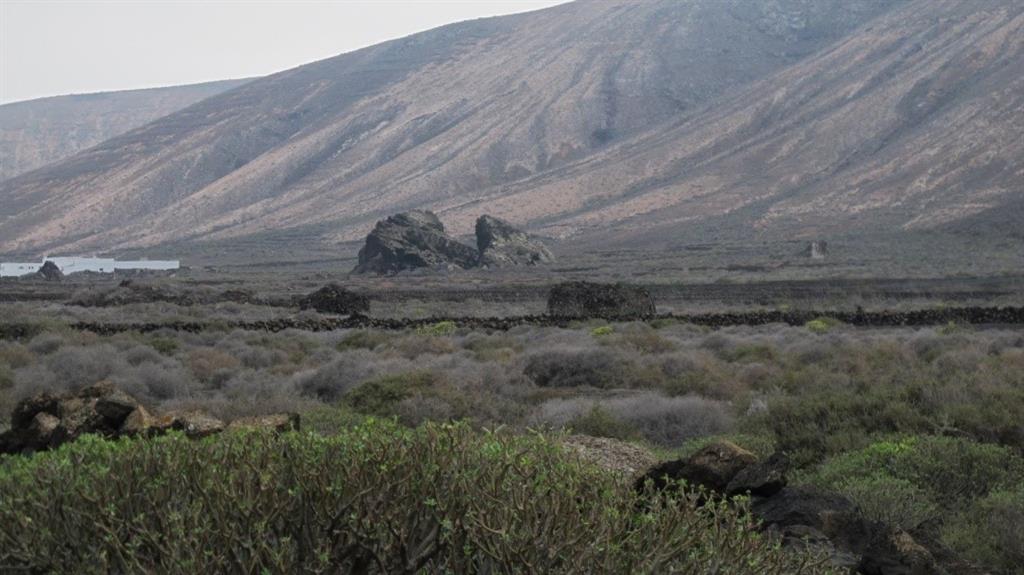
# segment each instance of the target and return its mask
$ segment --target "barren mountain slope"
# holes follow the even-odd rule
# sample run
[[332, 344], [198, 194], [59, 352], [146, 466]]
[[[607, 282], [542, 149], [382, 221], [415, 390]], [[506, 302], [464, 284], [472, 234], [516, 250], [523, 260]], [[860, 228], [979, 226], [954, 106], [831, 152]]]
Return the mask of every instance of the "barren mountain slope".
[[[504, 190], [488, 201], [497, 214], [511, 209], [550, 234], [596, 236], [609, 243], [671, 241], [711, 234], [745, 239], [782, 234], [789, 236], [951, 228], [980, 234], [1005, 234], [1024, 221], [1020, 207], [1024, 198], [1024, 5], [1013, 1], [918, 0], [872, 22], [870, 26], [833, 47], [731, 97], [705, 114], [623, 144], [556, 174]], [[474, 210], [453, 205], [450, 218], [465, 219]], [[551, 198], [559, 198], [557, 209], [551, 210]]]
[[541, 200], [497, 204], [499, 214], [519, 223], [573, 222], [582, 205], [627, 191], [670, 163], [652, 156], [651, 168], [582, 183], [581, 176], [613, 159], [624, 161], [637, 147], [674, 148], [662, 138], [671, 133], [685, 149], [689, 131], [663, 132], [669, 127], [703, 122], [708, 106], [828, 48], [867, 21], [902, 3], [898, 0], [650, 0], [586, 0], [534, 13], [461, 23], [280, 73], [194, 105], [54, 166], [0, 184], [0, 251], [39, 249], [107, 249], [191, 239], [220, 239], [290, 228], [318, 230], [333, 240], [359, 237], [382, 215], [411, 207], [449, 207], [456, 232], [468, 231], [479, 200], [544, 184]]
[[229, 80], [173, 87], [52, 97], [0, 105], [0, 181], [69, 157], [83, 150], [186, 107], [198, 101], [238, 86], [248, 80]]

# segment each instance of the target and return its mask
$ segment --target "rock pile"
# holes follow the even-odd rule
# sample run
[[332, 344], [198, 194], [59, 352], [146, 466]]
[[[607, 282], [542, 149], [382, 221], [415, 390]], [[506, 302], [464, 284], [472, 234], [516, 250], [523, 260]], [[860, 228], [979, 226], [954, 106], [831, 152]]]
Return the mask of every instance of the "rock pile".
[[533, 265], [554, 262], [554, 256], [544, 244], [503, 220], [485, 214], [477, 220], [475, 229], [479, 254], [479, 265], [490, 267]]
[[972, 567], [955, 558], [949, 551], [930, 541], [925, 545], [906, 532], [885, 524], [865, 519], [854, 504], [843, 496], [808, 487], [788, 487], [786, 477], [788, 460], [780, 453], [761, 461], [751, 453], [729, 442], [723, 441], [711, 444], [688, 458], [659, 464], [636, 480], [635, 489], [642, 493], [648, 484], [659, 490], [666, 489], [674, 481], [685, 480], [688, 484], [702, 487], [709, 496], [729, 497], [743, 495], [751, 496], [751, 510], [766, 530], [781, 536], [784, 545], [794, 548], [810, 548], [824, 553], [835, 566], [853, 573], [876, 575], [907, 575], [976, 573]]
[[285, 414], [237, 420], [226, 426], [222, 421], [200, 411], [169, 412], [162, 415], [154, 415], [136, 400], [108, 382], [101, 382], [77, 391], [58, 395], [43, 393], [20, 401], [13, 410], [11, 416], [11, 429], [0, 435], [0, 454], [30, 453], [55, 448], [86, 434], [97, 434], [110, 438], [142, 435], [151, 436], [163, 434], [170, 430], [178, 430], [193, 438], [205, 437], [232, 428], [260, 427], [282, 431], [300, 428], [298, 414]]
[[300, 299], [298, 303], [302, 310], [312, 309], [319, 312], [346, 315], [361, 314], [370, 312], [370, 301], [366, 296], [350, 291], [337, 284], [330, 284]]
[[553, 261], [553, 255], [543, 244], [502, 220], [485, 215], [478, 219], [476, 227], [478, 249], [462, 244], [449, 236], [440, 220], [432, 212], [415, 210], [391, 216], [378, 222], [366, 239], [365, 245], [360, 251], [354, 273], [368, 273], [389, 274], [424, 268], [445, 269], [468, 269], [480, 266], [495, 267], [514, 265], [532, 265]]
[[548, 299], [548, 314], [553, 317], [566, 318], [598, 318], [622, 320], [645, 319], [654, 316], [656, 312], [654, 301], [649, 292], [643, 287], [624, 284], [605, 284], [577, 281], [558, 284], [551, 289]]

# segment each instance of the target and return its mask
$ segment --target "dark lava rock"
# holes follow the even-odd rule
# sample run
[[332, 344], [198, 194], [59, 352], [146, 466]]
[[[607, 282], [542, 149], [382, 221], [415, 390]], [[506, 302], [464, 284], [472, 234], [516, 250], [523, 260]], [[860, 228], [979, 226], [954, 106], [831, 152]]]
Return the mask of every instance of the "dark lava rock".
[[670, 481], [684, 480], [690, 485], [699, 486], [718, 493], [724, 493], [727, 486], [740, 472], [756, 463], [756, 457], [750, 452], [728, 441], [719, 441], [705, 447], [686, 459], [665, 462], [653, 468], [637, 480], [636, 487], [639, 491], [649, 479], [656, 489], [664, 489]]
[[355, 273], [374, 273], [385, 274], [422, 268], [434, 268], [451, 266], [466, 269], [476, 266], [478, 254], [472, 247], [459, 243], [447, 235], [441, 222], [433, 212], [416, 210], [389, 217], [377, 223], [374, 229], [367, 237], [364, 247], [360, 250]]
[[866, 520], [851, 501], [840, 495], [808, 487], [784, 488], [774, 496], [754, 499], [750, 509], [767, 529], [780, 533], [786, 546], [806, 547], [811, 540], [816, 547], [826, 549], [835, 565], [852, 568], [865, 575], [928, 575], [949, 573], [928, 549], [916, 541], [910, 534], [882, 523]]
[[64, 277], [64, 275], [57, 265], [51, 261], [46, 261], [41, 268], [41, 269], [36, 272], [35, 276], [48, 281], [61, 281]]
[[544, 244], [503, 220], [483, 214], [477, 221], [475, 227], [479, 257], [479, 265], [493, 267], [532, 265], [552, 262], [556, 259]]
[[571, 318], [640, 319], [651, 317], [656, 313], [654, 301], [650, 294], [644, 287], [622, 284], [604, 284], [577, 281], [558, 284], [551, 289], [548, 299], [548, 313], [553, 316]]
[[753, 496], [766, 497], [772, 496], [782, 490], [787, 484], [786, 473], [789, 467], [789, 462], [787, 457], [780, 452], [764, 460], [743, 468], [729, 481], [725, 488], [725, 493], [729, 496], [744, 495], [748, 494]]
[[330, 284], [298, 300], [299, 307], [304, 310], [311, 309], [324, 313], [350, 315], [360, 313], [368, 313], [370, 309], [370, 302], [367, 297], [348, 290], [337, 284]]

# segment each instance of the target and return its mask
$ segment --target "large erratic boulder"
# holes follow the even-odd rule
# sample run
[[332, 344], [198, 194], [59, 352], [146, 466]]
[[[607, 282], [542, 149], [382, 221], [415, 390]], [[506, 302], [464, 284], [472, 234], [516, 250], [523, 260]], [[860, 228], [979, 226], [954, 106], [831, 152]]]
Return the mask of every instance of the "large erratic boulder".
[[648, 291], [643, 287], [625, 284], [607, 284], [577, 281], [560, 283], [552, 288], [548, 298], [548, 314], [556, 317], [573, 318], [597, 318], [627, 320], [648, 318], [654, 316], [656, 312], [654, 300]]
[[856, 505], [844, 496], [810, 487], [787, 487], [786, 471], [790, 462], [780, 453], [761, 461], [751, 453], [726, 440], [711, 444], [687, 458], [660, 463], [635, 480], [635, 490], [645, 494], [649, 485], [657, 490], [671, 488], [680, 480], [703, 489], [705, 494], [698, 501], [711, 497], [750, 496], [750, 509], [765, 530], [780, 537], [785, 547], [815, 551], [827, 557], [833, 566], [848, 572], [869, 575], [902, 575], [981, 574], [979, 570], [961, 560], [937, 542], [927, 539], [918, 539], [903, 530], [864, 518]]
[[555, 259], [553, 254], [543, 243], [511, 225], [507, 221], [484, 214], [477, 221], [475, 227], [480, 266], [495, 267], [534, 265], [553, 262]]
[[298, 303], [300, 308], [304, 310], [311, 309], [319, 312], [348, 315], [369, 313], [370, 309], [370, 301], [366, 296], [350, 291], [337, 284], [329, 284], [318, 290], [301, 298]]
[[228, 429], [247, 428], [263, 428], [281, 431], [300, 428], [298, 414], [282, 414], [236, 420], [229, 425], [201, 411], [193, 410], [154, 415], [131, 396], [107, 382], [101, 382], [77, 391], [58, 395], [45, 393], [27, 398], [17, 403], [11, 414], [11, 429], [0, 434], [0, 454], [30, 453], [55, 448], [86, 434], [97, 434], [109, 438], [159, 435], [171, 430], [178, 430], [193, 438], [202, 438]]
[[64, 275], [58, 266], [53, 261], [46, 261], [42, 266], [35, 274], [36, 277], [47, 281], [60, 281], [64, 279]]
[[366, 239], [366, 243], [359, 253], [355, 273], [373, 273], [386, 274], [422, 268], [445, 268], [450, 267], [466, 269], [475, 266], [478, 258], [477, 250], [460, 243], [448, 236], [441, 221], [432, 212], [415, 210], [391, 216], [378, 222]]

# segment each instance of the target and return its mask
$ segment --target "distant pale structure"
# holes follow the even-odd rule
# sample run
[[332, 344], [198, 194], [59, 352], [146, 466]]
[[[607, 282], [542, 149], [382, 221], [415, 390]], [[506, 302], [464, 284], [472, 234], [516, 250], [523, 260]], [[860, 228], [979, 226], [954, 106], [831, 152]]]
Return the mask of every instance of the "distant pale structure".
[[176, 260], [150, 260], [120, 261], [110, 258], [69, 257], [44, 257], [40, 263], [0, 263], [0, 277], [20, 277], [36, 273], [48, 261], [57, 266], [64, 275], [81, 272], [110, 273], [117, 271], [133, 271], [142, 270], [165, 271], [176, 270], [180, 268], [180, 262]]
[[828, 245], [826, 241], [817, 240], [810, 242], [804, 252], [806, 256], [816, 260], [825, 259], [828, 254]]

